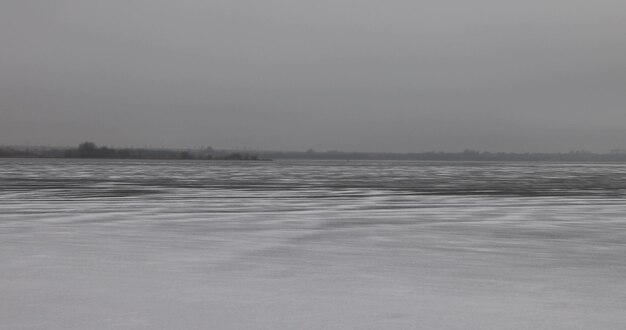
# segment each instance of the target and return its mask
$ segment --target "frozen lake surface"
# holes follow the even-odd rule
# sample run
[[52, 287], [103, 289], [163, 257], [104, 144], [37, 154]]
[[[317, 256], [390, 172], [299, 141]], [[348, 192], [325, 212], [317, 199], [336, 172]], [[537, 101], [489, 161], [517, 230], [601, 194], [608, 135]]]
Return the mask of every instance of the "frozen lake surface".
[[221, 162], [0, 159], [0, 329], [626, 329], [626, 165], [608, 164], [358, 162]]

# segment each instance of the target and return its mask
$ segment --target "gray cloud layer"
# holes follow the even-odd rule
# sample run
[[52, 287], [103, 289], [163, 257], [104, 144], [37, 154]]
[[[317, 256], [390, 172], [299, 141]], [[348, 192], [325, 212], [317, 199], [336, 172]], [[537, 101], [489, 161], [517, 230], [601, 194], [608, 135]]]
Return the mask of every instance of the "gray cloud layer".
[[0, 144], [75, 144], [86, 139], [109, 145], [252, 147], [301, 150], [311, 147], [320, 150], [398, 151], [457, 150], [566, 151], [573, 149], [605, 151], [626, 146], [626, 2], [605, 0], [450, 1], [356, 0], [279, 1], [275, 0], [183, 1], [30, 1], [6, 0], [0, 6]]

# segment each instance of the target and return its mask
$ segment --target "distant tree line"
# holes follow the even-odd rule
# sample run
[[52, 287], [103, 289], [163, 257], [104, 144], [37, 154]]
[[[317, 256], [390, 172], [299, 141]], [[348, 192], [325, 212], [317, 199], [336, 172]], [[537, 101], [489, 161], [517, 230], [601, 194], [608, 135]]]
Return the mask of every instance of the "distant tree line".
[[91, 158], [114, 159], [170, 159], [193, 160], [244, 160], [248, 161], [265, 160], [257, 155], [246, 153], [223, 151], [217, 151], [209, 147], [199, 150], [185, 150], [163, 149], [141, 148], [113, 148], [105, 146], [98, 146], [92, 142], [83, 142], [75, 148], [57, 148], [35, 147], [0, 147], [0, 157], [29, 158]]
[[524, 153], [502, 152], [487, 152], [472, 150], [465, 150], [461, 152], [438, 152], [434, 151], [417, 153], [352, 152], [331, 151], [319, 152], [310, 149], [305, 152], [267, 152], [263, 155], [272, 159], [309, 159], [332, 160], [395, 160], [418, 161], [539, 161], [562, 162], [626, 162], [626, 152], [614, 152], [602, 154], [587, 152], [589, 151], [572, 151], [565, 153]]
[[211, 147], [184, 150], [144, 148], [114, 148], [103, 146], [98, 146], [92, 142], [83, 142], [75, 148], [25, 147], [0, 147], [0, 157], [43, 158], [100, 158], [123, 159], [152, 159], [217, 160], [250, 161], [274, 159], [308, 159], [331, 160], [395, 160], [418, 161], [539, 161], [562, 162], [626, 162], [626, 151], [618, 150], [608, 153], [601, 154], [584, 151], [572, 151], [565, 153], [530, 153], [490, 152], [467, 150], [460, 152], [439, 152], [435, 151], [416, 153], [355, 152], [328, 151], [322, 152], [317, 152], [311, 149], [303, 152], [299, 151], [265, 151], [254, 154], [237, 151], [215, 150]]

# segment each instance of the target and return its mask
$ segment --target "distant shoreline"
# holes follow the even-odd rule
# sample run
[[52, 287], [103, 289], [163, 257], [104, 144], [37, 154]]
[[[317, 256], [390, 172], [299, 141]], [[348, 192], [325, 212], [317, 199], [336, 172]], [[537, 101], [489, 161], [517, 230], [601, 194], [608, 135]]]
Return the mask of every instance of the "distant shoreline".
[[210, 147], [198, 149], [111, 148], [104, 146], [99, 146], [91, 142], [83, 142], [78, 147], [14, 146], [0, 146], [0, 158], [68, 158], [91, 159], [147, 159], [166, 160], [170, 159], [189, 160], [264, 161], [279, 159], [341, 160], [383, 160], [426, 161], [484, 161], [573, 162], [626, 162], [626, 151], [616, 151], [609, 153], [594, 153], [586, 151], [572, 151], [565, 153], [526, 153], [504, 152], [491, 152], [468, 150], [461, 152], [438, 152], [434, 151], [415, 153], [365, 152], [351, 152], [333, 151], [317, 152], [312, 150], [304, 151], [284, 151], [216, 150]]
[[258, 155], [246, 152], [216, 151], [210, 148], [197, 150], [189, 149], [185, 150], [165, 149], [137, 148], [112, 148], [105, 146], [98, 146], [92, 142], [85, 142], [74, 148], [68, 147], [64, 148], [54, 147], [20, 147], [0, 146], [0, 158], [53, 158], [57, 159], [61, 158], [70, 159], [144, 159], [167, 160], [216, 160], [239, 161], [266, 161], [271, 160]]

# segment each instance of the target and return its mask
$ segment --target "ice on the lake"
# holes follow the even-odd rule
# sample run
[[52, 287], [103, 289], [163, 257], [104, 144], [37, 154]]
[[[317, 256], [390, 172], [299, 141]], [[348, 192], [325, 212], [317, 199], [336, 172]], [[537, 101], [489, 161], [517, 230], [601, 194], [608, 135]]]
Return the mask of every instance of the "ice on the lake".
[[0, 329], [621, 329], [626, 328], [626, 292], [626, 165], [502, 164], [453, 164], [390, 162], [271, 162], [255, 163], [51, 160], [1, 160], [0, 173]]

